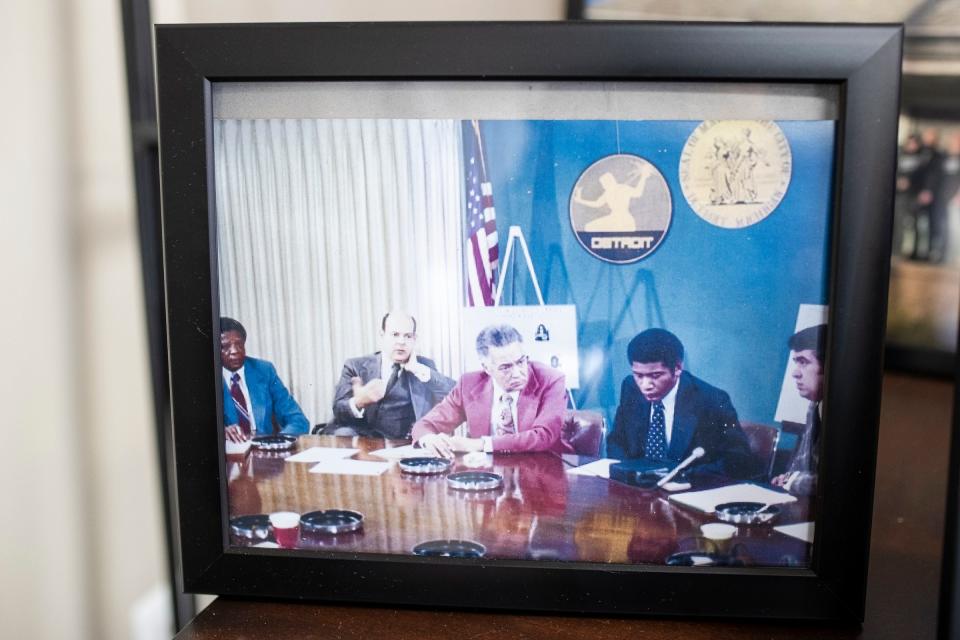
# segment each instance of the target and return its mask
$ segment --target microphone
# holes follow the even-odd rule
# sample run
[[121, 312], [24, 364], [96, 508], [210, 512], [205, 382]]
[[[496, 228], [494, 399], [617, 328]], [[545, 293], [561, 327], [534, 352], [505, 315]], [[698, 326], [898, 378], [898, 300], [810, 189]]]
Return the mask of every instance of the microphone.
[[665, 476], [657, 482], [656, 486], [659, 488], [663, 486], [670, 481], [681, 471], [690, 465], [696, 460], [705, 455], [705, 450], [701, 447], [696, 447], [686, 459], [681, 462]]

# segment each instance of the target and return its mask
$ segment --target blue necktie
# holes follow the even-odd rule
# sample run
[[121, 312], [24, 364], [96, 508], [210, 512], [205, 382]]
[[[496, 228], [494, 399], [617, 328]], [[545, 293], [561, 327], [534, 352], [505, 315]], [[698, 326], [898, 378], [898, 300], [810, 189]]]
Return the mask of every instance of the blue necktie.
[[653, 404], [653, 409], [647, 434], [644, 450], [646, 458], [653, 459], [663, 459], [666, 457], [667, 445], [666, 439], [664, 407], [662, 402], [658, 401]]

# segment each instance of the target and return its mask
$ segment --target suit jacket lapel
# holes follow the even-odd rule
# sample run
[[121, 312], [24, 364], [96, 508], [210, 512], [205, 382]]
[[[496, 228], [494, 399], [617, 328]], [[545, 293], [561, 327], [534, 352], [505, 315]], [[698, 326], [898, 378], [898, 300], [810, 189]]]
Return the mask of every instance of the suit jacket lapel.
[[[361, 376], [362, 382], [365, 384], [370, 381], [381, 376], [382, 360], [382, 354], [378, 352], [372, 357], [366, 360], [364, 364], [365, 368]], [[380, 404], [379, 402], [366, 406], [365, 415], [365, 420], [368, 425], [373, 426], [377, 425], [377, 421]]]
[[674, 409], [673, 424], [668, 452], [670, 458], [679, 460], [684, 455], [690, 444], [697, 426], [696, 412], [693, 406], [693, 399], [690, 394], [689, 384], [683, 374], [681, 374]]
[[245, 383], [249, 394], [249, 401], [259, 435], [269, 435], [273, 433], [273, 425], [269, 422], [266, 410], [266, 398], [263, 393], [265, 389], [262, 372], [257, 362], [247, 359], [244, 368], [246, 379]]
[[[428, 397], [429, 395], [426, 384], [422, 382], [414, 375], [409, 375], [405, 374], [409, 389], [411, 402], [414, 412], [415, 418], [418, 420], [428, 413], [431, 408]], [[417, 358], [417, 361], [425, 364], [422, 358]]]
[[493, 395], [493, 383], [489, 375], [484, 375], [479, 383], [465, 393], [464, 408], [466, 412], [470, 438], [491, 435], [490, 430]]
[[530, 377], [527, 384], [521, 392], [518, 398], [517, 407], [517, 432], [521, 431], [521, 425], [532, 425], [537, 412], [539, 393], [541, 385], [541, 380], [536, 374], [532, 366], [530, 366]]
[[632, 417], [635, 422], [636, 427], [629, 432], [635, 441], [628, 455], [637, 457], [646, 456], [645, 447], [646, 439], [649, 428], [651, 405], [643, 396], [639, 389], [635, 389], [637, 400], [635, 407], [635, 412]]

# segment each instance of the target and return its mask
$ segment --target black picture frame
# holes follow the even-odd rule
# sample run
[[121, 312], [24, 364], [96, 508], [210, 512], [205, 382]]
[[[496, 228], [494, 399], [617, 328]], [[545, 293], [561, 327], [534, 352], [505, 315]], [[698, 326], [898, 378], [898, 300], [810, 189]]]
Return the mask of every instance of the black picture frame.
[[[184, 587], [190, 592], [447, 607], [471, 607], [621, 614], [696, 615], [844, 621], [863, 619], [875, 463], [890, 244], [890, 216], [895, 157], [902, 31], [899, 25], [861, 26], [601, 23], [371, 24], [158, 25], [156, 32], [166, 298], [179, 517]], [[218, 333], [216, 217], [214, 212], [211, 88], [216, 81], [334, 80], [651, 80], [832, 83], [841, 89], [830, 258], [830, 333], [825, 422], [839, 426], [823, 433], [817, 542], [810, 568], [691, 568], [513, 561], [434, 560], [402, 556], [327, 557], [317, 553], [237, 550], [228, 546], [222, 428], [221, 397]]]

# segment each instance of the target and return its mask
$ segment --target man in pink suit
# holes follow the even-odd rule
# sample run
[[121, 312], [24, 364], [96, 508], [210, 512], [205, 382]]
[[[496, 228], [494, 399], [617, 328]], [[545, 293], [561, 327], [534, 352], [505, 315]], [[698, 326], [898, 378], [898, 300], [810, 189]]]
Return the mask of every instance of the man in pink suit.
[[[483, 370], [464, 374], [450, 393], [426, 415], [414, 424], [412, 434], [413, 441], [432, 454], [450, 458], [457, 452], [484, 451], [490, 453], [549, 451], [565, 453], [569, 450], [560, 439], [562, 420], [566, 405], [565, 377], [562, 373], [541, 363], [530, 361], [523, 348], [522, 337], [516, 329], [509, 325], [487, 326], [477, 337], [476, 346]], [[453, 431], [466, 421], [469, 436], [456, 436]]]

